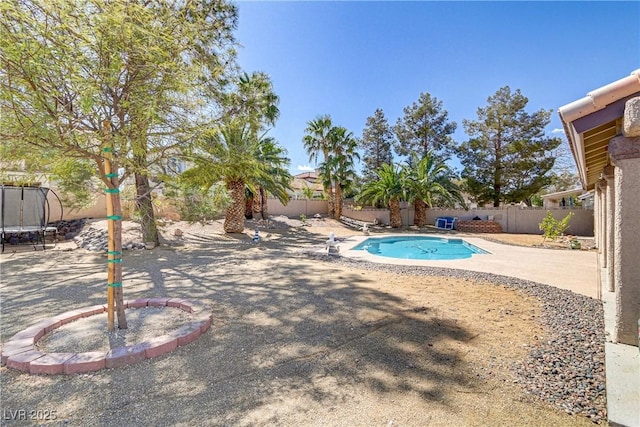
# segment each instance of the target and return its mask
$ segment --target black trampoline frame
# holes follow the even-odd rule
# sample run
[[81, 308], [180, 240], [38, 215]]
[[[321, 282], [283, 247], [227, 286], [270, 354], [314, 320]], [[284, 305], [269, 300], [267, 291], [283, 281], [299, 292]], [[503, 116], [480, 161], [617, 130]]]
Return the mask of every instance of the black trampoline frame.
[[60, 221], [63, 216], [63, 208], [61, 200], [54, 191], [46, 187], [1, 185], [0, 217], [2, 253], [5, 249], [5, 244], [15, 238], [19, 245], [22, 237], [26, 234], [30, 243], [36, 250], [38, 242], [42, 242], [42, 248], [45, 249], [47, 235], [53, 235], [55, 241], [58, 228], [49, 226], [51, 211], [48, 195], [53, 193], [60, 206]]

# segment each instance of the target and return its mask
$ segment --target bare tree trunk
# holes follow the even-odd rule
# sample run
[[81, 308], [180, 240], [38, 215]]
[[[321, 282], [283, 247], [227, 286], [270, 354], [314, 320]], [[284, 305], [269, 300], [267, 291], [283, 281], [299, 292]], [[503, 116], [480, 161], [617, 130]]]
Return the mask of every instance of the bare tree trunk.
[[390, 226], [393, 228], [397, 228], [401, 227], [402, 223], [402, 219], [399, 199], [394, 198], [389, 201], [390, 217]]
[[136, 209], [140, 217], [140, 222], [143, 239], [144, 242], [153, 242], [156, 246], [159, 242], [158, 230], [156, 223], [148, 176], [144, 173], [135, 173], [136, 191]]
[[329, 186], [326, 191], [327, 191], [328, 203], [328, 213], [329, 217], [333, 217], [335, 212], [335, 202], [334, 197], [333, 190], [332, 186]]
[[254, 194], [249, 197], [245, 197], [245, 210], [244, 214], [246, 219], [253, 219], [254, 215], [254, 210], [255, 202], [256, 198]]
[[231, 192], [232, 204], [227, 210], [223, 226], [226, 233], [242, 233], [244, 230], [244, 212], [245, 208], [244, 197], [244, 193], [245, 185], [243, 181], [233, 181], [227, 183], [227, 189]]
[[340, 220], [342, 209], [342, 188], [340, 183], [336, 183], [335, 194], [334, 216], [335, 220]]
[[[114, 287], [115, 310], [117, 315], [119, 329], [127, 329], [128, 327], [125, 312], [122, 284], [122, 262], [118, 262], [114, 264], [114, 283], [120, 284]], [[114, 252], [122, 254], [122, 223], [119, 219], [113, 222], [114, 242]], [[111, 194], [112, 199], [114, 215], [122, 217], [121, 199], [119, 193]]]
[[261, 216], [263, 220], [267, 221], [269, 216], [268, 213], [268, 203], [267, 192], [265, 188], [261, 187], [260, 188], [261, 212]]
[[[117, 162], [112, 163], [113, 149], [108, 142], [101, 150], [104, 154], [103, 167], [107, 185], [106, 194], [108, 236], [107, 273], [107, 327], [110, 332], [113, 328], [114, 304], [118, 319], [118, 329], [128, 329], [124, 308], [122, 284], [122, 209], [119, 191], [119, 182]], [[109, 142], [111, 135], [111, 124], [106, 119], [103, 123], [105, 134], [105, 141]]]
[[415, 214], [414, 215], [414, 225], [419, 227], [423, 227], [426, 223], [426, 205], [424, 201], [420, 199], [416, 199], [414, 203]]
[[135, 207], [140, 219], [141, 230], [144, 242], [152, 242], [156, 246], [159, 242], [159, 237], [155, 217], [147, 168], [148, 159], [147, 154], [146, 128], [139, 140], [132, 142], [135, 147], [134, 152], [134, 156], [136, 192]]
[[262, 218], [262, 200], [261, 187], [258, 187], [253, 199], [253, 214], [257, 219], [258, 217]]

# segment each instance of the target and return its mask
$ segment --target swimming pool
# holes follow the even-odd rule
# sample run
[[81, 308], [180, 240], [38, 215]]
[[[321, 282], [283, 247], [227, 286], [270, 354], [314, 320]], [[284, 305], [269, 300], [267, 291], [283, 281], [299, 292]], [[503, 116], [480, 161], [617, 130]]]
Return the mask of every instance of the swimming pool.
[[385, 257], [407, 259], [432, 260], [450, 260], [470, 258], [475, 254], [486, 254], [489, 253], [461, 239], [455, 238], [447, 238], [420, 236], [393, 236], [391, 237], [368, 238], [364, 241], [353, 248], [353, 250], [364, 250], [371, 254]]

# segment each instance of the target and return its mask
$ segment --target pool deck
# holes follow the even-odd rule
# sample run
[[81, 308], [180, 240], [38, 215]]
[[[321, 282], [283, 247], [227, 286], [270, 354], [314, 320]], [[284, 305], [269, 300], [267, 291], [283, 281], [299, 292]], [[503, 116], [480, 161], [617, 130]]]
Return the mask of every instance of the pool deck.
[[[358, 244], [370, 237], [387, 237], [395, 234], [370, 236], [355, 236], [347, 238], [340, 242], [340, 253], [344, 256], [379, 263], [386, 263], [398, 265], [413, 265], [462, 269], [520, 278], [568, 290], [594, 298], [599, 298], [603, 301], [605, 330], [607, 337], [605, 346], [607, 401], [608, 418], [611, 426], [640, 426], [640, 355], [637, 347], [611, 342], [615, 318], [615, 294], [607, 291], [606, 273], [601, 284], [602, 293], [598, 293], [597, 266], [597, 255], [596, 251], [541, 249], [501, 244], [474, 237], [463, 237], [465, 241], [489, 252], [488, 254], [474, 254], [471, 258], [458, 260], [412, 260], [375, 256], [363, 250], [351, 250]], [[451, 238], [451, 235], [430, 234], [431, 237]]]
[[[346, 238], [340, 242], [340, 252], [342, 256], [379, 263], [385, 263], [399, 265], [411, 265], [450, 268], [490, 273], [520, 278], [568, 290], [594, 298], [598, 296], [596, 268], [596, 253], [592, 251], [543, 249], [508, 245], [489, 241], [476, 237], [466, 237], [462, 239], [490, 253], [487, 254], [474, 254], [471, 258], [456, 260], [420, 260], [392, 258], [372, 255], [363, 250], [351, 250], [355, 246], [368, 238], [394, 236], [394, 234], [377, 234], [373, 236], [354, 236]], [[428, 237], [451, 238], [451, 235], [430, 234]]]

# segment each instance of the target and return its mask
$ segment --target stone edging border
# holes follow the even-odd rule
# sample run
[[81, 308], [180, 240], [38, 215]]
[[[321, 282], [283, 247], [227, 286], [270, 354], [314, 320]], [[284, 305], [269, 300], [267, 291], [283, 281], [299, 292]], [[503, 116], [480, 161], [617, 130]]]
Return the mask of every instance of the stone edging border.
[[79, 353], [44, 353], [36, 350], [35, 345], [46, 333], [72, 321], [106, 312], [106, 305], [97, 305], [70, 311], [38, 322], [11, 337], [2, 347], [0, 362], [4, 366], [33, 374], [70, 374], [92, 372], [107, 368], [116, 368], [133, 364], [149, 358], [157, 357], [195, 340], [210, 328], [212, 319], [210, 312], [202, 302], [176, 298], [144, 298], [124, 302], [125, 308], [159, 307], [173, 307], [193, 314], [196, 320], [162, 336], [152, 338], [144, 342], [115, 348], [110, 350]]

